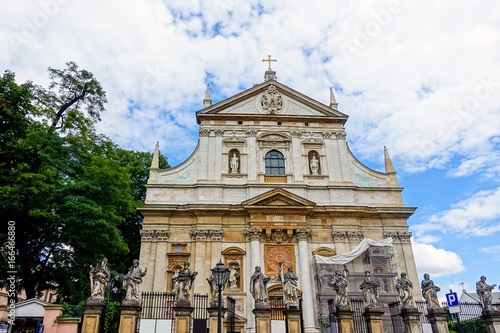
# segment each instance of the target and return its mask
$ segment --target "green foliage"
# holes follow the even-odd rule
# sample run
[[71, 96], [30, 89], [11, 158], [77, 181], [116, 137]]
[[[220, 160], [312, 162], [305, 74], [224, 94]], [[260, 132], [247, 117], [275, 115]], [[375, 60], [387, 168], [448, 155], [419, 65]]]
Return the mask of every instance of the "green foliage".
[[79, 318], [83, 317], [84, 310], [85, 300], [80, 301], [77, 305], [66, 304], [62, 305], [64, 306], [63, 314], [57, 317], [56, 320], [57, 321], [62, 318]]
[[448, 327], [450, 331], [450, 333], [454, 331], [456, 332], [467, 333], [485, 333], [487, 332], [486, 327], [482, 318], [480, 317], [477, 318], [461, 321], [462, 330], [460, 331], [459, 329], [458, 322], [454, 321], [450, 322], [448, 322]]
[[103, 333], [116, 333], [119, 331], [120, 313], [119, 308], [120, 302], [115, 301], [111, 301], [107, 296], [104, 303], [103, 320]]
[[[62, 70], [48, 69], [53, 81], [47, 90], [29, 83], [16, 85], [14, 73], [7, 71], [0, 78], [0, 128], [2, 132], [0, 143], [0, 223], [6, 226], [7, 221], [14, 220], [16, 224], [17, 269], [19, 278], [18, 289], [25, 289], [28, 299], [46, 289], [55, 289], [62, 301], [77, 304], [89, 295], [88, 271], [90, 264], [95, 265], [104, 256], [108, 257], [111, 269], [123, 273], [139, 254], [141, 217], [135, 209], [145, 198], [144, 186], [153, 154], [121, 149], [106, 137], [95, 133], [93, 129], [93, 121], [99, 120], [99, 113], [104, 110], [105, 94], [100, 85], [90, 72], [78, 69], [75, 63], [68, 63], [68, 69]], [[7, 270], [5, 253], [1, 254], [0, 269]], [[161, 156], [162, 167], [168, 167], [165, 157]]]

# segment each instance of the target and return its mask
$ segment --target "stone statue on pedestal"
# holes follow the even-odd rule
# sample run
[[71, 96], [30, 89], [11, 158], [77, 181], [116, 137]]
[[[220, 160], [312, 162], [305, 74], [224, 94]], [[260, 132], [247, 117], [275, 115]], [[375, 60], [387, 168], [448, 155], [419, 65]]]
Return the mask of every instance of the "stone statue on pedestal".
[[397, 279], [396, 285], [395, 287], [399, 294], [400, 299], [402, 308], [416, 307], [415, 300], [414, 302], [413, 297], [412, 290], [413, 286], [412, 282], [408, 279], [407, 280], [407, 275], [404, 271], [402, 274], [401, 272], [401, 277]]
[[192, 282], [193, 282], [198, 272], [192, 272], [189, 268], [190, 265], [189, 262], [184, 262], [184, 268], [180, 269], [174, 276], [172, 280], [174, 284], [174, 290], [175, 296], [177, 303], [182, 302], [189, 302], [190, 295], [190, 291], [192, 286]]
[[434, 281], [430, 280], [430, 275], [426, 273], [424, 275], [424, 280], [422, 280], [421, 284], [422, 294], [427, 304], [427, 308], [441, 308], [438, 301], [437, 292], [441, 290], [438, 286], [434, 285]]
[[210, 287], [210, 298], [211, 296], [210, 305], [212, 307], [217, 307], [218, 303], [218, 287], [216, 279], [213, 274], [208, 278], [206, 278], [207, 281]]
[[298, 279], [297, 275], [293, 273], [293, 266], [288, 267], [288, 272], [283, 273], [283, 265], [280, 261], [279, 266], [279, 278], [282, 284], [283, 292], [283, 299], [285, 306], [298, 306], [299, 302], [297, 292]]
[[139, 286], [142, 282], [142, 278], [147, 274], [147, 267], [143, 272], [139, 265], [139, 260], [133, 260], [133, 265], [130, 267], [128, 272], [123, 278], [123, 288], [126, 292], [125, 301], [139, 301]]
[[365, 307], [373, 308], [378, 307], [378, 298], [379, 294], [378, 289], [381, 285], [380, 282], [376, 281], [373, 277], [369, 271], [365, 271], [365, 277], [363, 282], [360, 286], [361, 291], [362, 289]]
[[91, 293], [89, 300], [104, 300], [105, 290], [108, 288], [110, 276], [111, 276], [110, 271], [107, 267], [107, 262], [108, 262], [107, 258], [103, 258], [101, 263], [96, 265], [95, 267], [91, 265], [89, 275], [90, 275]]
[[333, 287], [336, 292], [336, 306], [338, 307], [349, 306], [350, 303], [347, 294], [348, 280], [349, 272], [345, 264], [343, 271], [337, 270], [328, 284]]
[[268, 303], [267, 283], [269, 282], [270, 278], [263, 274], [260, 267], [256, 265], [255, 271], [251, 277], [250, 282], [250, 291], [255, 301], [256, 308], [259, 305], [267, 305]]
[[480, 280], [476, 284], [476, 290], [478, 295], [481, 302], [482, 309], [485, 310], [491, 310], [492, 298], [491, 291], [495, 288], [496, 284], [491, 285], [491, 286], [486, 283], [486, 278], [485, 276], [481, 276]]

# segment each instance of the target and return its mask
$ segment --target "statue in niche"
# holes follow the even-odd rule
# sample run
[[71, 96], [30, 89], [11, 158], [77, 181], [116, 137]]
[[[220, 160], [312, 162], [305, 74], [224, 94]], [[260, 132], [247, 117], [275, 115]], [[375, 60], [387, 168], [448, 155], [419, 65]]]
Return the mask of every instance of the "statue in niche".
[[230, 160], [230, 163], [231, 173], [238, 173], [239, 163], [239, 157], [233, 151], [233, 154]]
[[397, 279], [396, 285], [395, 287], [399, 294], [400, 299], [402, 304], [402, 308], [416, 307], [415, 302], [413, 298], [412, 290], [413, 286], [412, 282], [408, 279], [407, 280], [407, 275], [404, 271], [402, 274], [401, 272], [401, 277]]
[[229, 283], [229, 288], [232, 289], [237, 289], [238, 287], [238, 280], [240, 277], [240, 275], [234, 266], [230, 268]]
[[310, 166], [312, 174], [313, 175], [318, 175], [319, 167], [319, 161], [316, 157], [316, 155], [313, 155], [310, 161]]
[[179, 302], [179, 301], [184, 302], [189, 301], [190, 295], [190, 291], [192, 286], [192, 282], [193, 282], [198, 272], [194, 272], [189, 269], [189, 262], [184, 262], [184, 267], [176, 272], [172, 279], [174, 286], [174, 290], [176, 301]]
[[139, 260], [133, 260], [133, 265], [130, 267], [128, 272], [123, 278], [123, 288], [126, 292], [125, 301], [139, 301], [139, 286], [142, 282], [142, 278], [147, 274], [147, 267], [143, 272], [139, 265]]
[[344, 267], [344, 271], [336, 270], [334, 275], [329, 283], [330, 286], [332, 286], [336, 293], [336, 306], [340, 308], [341, 307], [349, 306], [350, 303], [347, 294], [348, 280], [349, 272], [345, 264]]
[[491, 285], [491, 286], [486, 283], [486, 278], [485, 276], [481, 276], [480, 280], [476, 284], [476, 290], [481, 302], [482, 309], [485, 310], [492, 310], [491, 303], [492, 305], [492, 298], [491, 291], [495, 288], [496, 284]]
[[422, 280], [421, 284], [422, 294], [425, 300], [426, 300], [427, 306], [429, 308], [440, 308], [439, 301], [438, 302], [437, 292], [441, 290], [438, 286], [434, 285], [434, 281], [430, 280], [430, 275], [426, 273], [424, 275], [424, 280]]
[[104, 300], [104, 295], [109, 283], [110, 275], [111, 277], [110, 271], [107, 267], [107, 262], [108, 262], [107, 258], [103, 258], [101, 263], [96, 265], [94, 268], [91, 264], [89, 275], [90, 275], [91, 293], [89, 299], [92, 300], [96, 299], [100, 300]]
[[378, 298], [379, 294], [378, 289], [381, 285], [381, 283], [375, 280], [372, 275], [370, 271], [365, 271], [365, 277], [363, 282], [360, 286], [361, 291], [362, 290], [365, 307], [373, 308], [378, 306]]
[[268, 303], [267, 283], [269, 282], [270, 278], [263, 274], [260, 267], [256, 266], [253, 274], [250, 279], [250, 291], [255, 301], [256, 307], [259, 305], [267, 305]]
[[283, 265], [280, 261], [279, 266], [279, 278], [282, 284], [283, 290], [283, 299], [285, 306], [298, 306], [299, 302], [297, 292], [298, 279], [297, 275], [293, 273], [293, 266], [288, 267], [288, 272], [283, 273]]

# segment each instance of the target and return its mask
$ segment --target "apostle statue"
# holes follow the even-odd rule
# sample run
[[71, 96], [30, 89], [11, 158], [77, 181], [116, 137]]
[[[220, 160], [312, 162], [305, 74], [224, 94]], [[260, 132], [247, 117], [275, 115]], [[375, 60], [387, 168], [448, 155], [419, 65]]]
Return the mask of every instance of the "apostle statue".
[[413, 299], [412, 290], [413, 286], [412, 282], [408, 279], [407, 280], [407, 275], [405, 272], [401, 273], [401, 277], [397, 279], [396, 285], [395, 287], [399, 294], [401, 301], [402, 308], [415, 307], [415, 302]]
[[373, 277], [369, 271], [365, 271], [365, 277], [363, 283], [359, 286], [362, 291], [365, 307], [373, 308], [378, 306], [378, 298], [379, 294], [378, 289], [381, 285], [380, 282], [376, 281]]
[[147, 271], [147, 267], [143, 272], [139, 265], [139, 260], [133, 260], [133, 265], [130, 267], [128, 272], [123, 278], [123, 288], [126, 292], [125, 301], [139, 301], [139, 286], [142, 282], [142, 278], [146, 275]]
[[111, 277], [110, 271], [107, 267], [107, 262], [108, 262], [107, 258], [103, 258], [101, 263], [96, 265], [95, 267], [91, 265], [89, 274], [90, 276], [91, 290], [91, 294], [89, 298], [91, 300], [97, 299], [100, 300], [104, 300], [104, 295], [109, 283], [110, 275]]
[[491, 286], [486, 283], [486, 278], [485, 276], [481, 276], [480, 280], [476, 284], [476, 290], [478, 295], [481, 302], [482, 309], [485, 310], [491, 310], [492, 298], [491, 291], [495, 288], [496, 284], [491, 285]]
[[332, 286], [336, 293], [336, 306], [339, 307], [349, 306], [350, 303], [347, 294], [348, 280], [349, 272], [345, 264], [344, 267], [344, 271], [336, 270], [332, 278], [329, 282], [329, 285]]
[[230, 163], [231, 173], [238, 173], [239, 161], [239, 159], [235, 152], [234, 154], [233, 152], [232, 158], [231, 156]]
[[439, 301], [438, 302], [437, 292], [440, 291], [440, 287], [436, 286], [432, 280], [430, 280], [430, 275], [426, 273], [424, 275], [424, 280], [422, 280], [421, 285], [422, 293], [423, 297], [426, 301], [427, 305], [427, 308], [440, 308]]
[[318, 175], [319, 167], [319, 161], [316, 157], [316, 155], [313, 155], [310, 161], [310, 165], [311, 171], [313, 175]]
[[198, 272], [192, 272], [189, 268], [190, 265], [189, 262], [184, 262], [184, 268], [180, 269], [174, 276], [172, 280], [174, 284], [174, 290], [176, 301], [179, 302], [179, 300], [184, 301], [189, 301], [190, 296], [189, 292], [190, 292], [192, 286], [192, 282], [193, 282]]
[[217, 281], [216, 277], [212, 274], [209, 278], [206, 279], [210, 287], [210, 291], [211, 299], [210, 304], [212, 307], [216, 307], [218, 303], [218, 288]]
[[283, 299], [285, 306], [292, 306], [299, 305], [299, 302], [297, 292], [298, 279], [297, 275], [293, 273], [293, 266], [288, 267], [288, 272], [283, 273], [283, 265], [280, 261], [279, 266], [279, 278], [282, 284], [283, 292]]
[[263, 274], [260, 267], [256, 266], [253, 274], [250, 279], [250, 291], [254, 299], [256, 304], [267, 304], [268, 302], [267, 284], [271, 278]]
[[230, 268], [229, 283], [229, 288], [232, 289], [237, 289], [238, 287], [238, 280], [240, 276], [240, 275], [236, 269], [237, 268], [232, 267]]

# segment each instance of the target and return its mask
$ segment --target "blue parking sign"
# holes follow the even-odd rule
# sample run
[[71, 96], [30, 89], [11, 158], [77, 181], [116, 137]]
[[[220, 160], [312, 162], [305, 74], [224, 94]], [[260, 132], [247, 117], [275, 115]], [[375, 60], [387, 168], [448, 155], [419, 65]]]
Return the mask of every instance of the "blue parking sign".
[[458, 293], [452, 292], [447, 294], [446, 295], [447, 302], [449, 307], [458, 306], [459, 304], [459, 302], [457, 294]]

